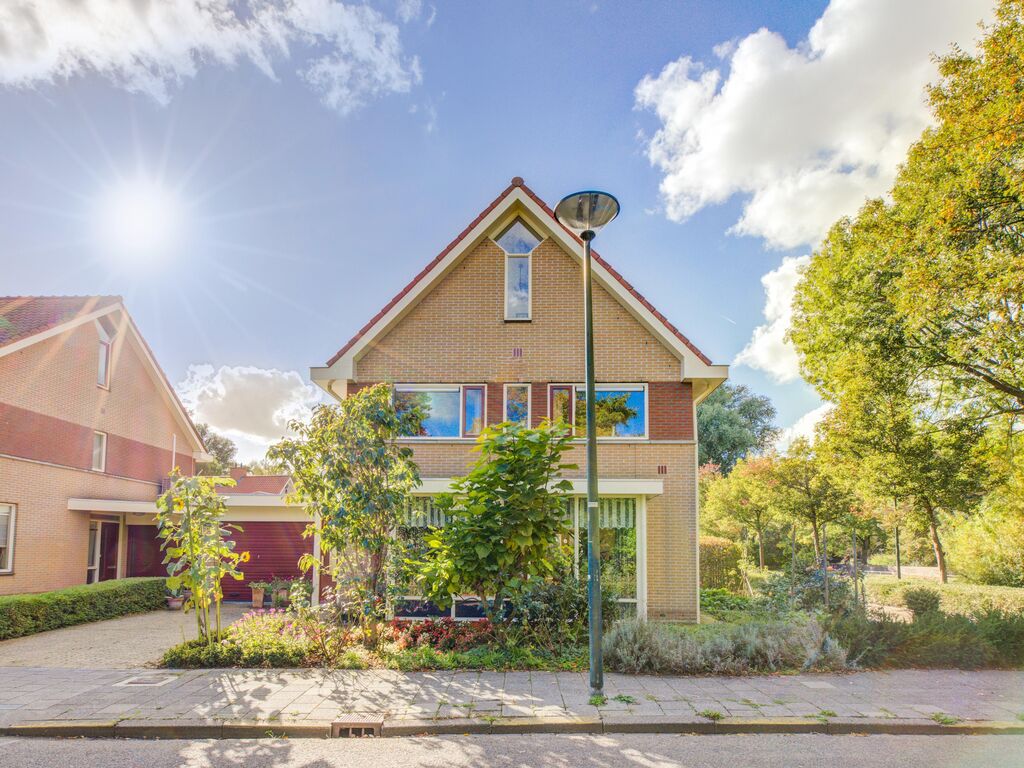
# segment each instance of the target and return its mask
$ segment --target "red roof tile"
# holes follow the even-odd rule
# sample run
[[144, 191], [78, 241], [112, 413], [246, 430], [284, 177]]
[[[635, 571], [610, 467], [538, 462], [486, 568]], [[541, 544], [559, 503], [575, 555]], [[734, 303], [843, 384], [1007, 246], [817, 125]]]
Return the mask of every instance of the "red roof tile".
[[[522, 178], [517, 176], [513, 178], [510, 185], [488, 206], [419, 273], [340, 349], [327, 363], [328, 368], [339, 359], [425, 277], [467, 236], [472, 229], [496, 207], [514, 188], [519, 187], [545, 211], [556, 225], [562, 226], [555, 217], [553, 210], [525, 184]], [[703, 353], [642, 295], [629, 283], [604, 259], [593, 249], [590, 255], [598, 262], [635, 298], [663, 324], [666, 329], [675, 336], [706, 364], [712, 365], [711, 360]], [[570, 230], [563, 227], [567, 233], [579, 242], [579, 238]]]
[[120, 296], [18, 296], [16, 297], [0, 297], [0, 346], [4, 346], [48, 330], [104, 307], [122, 302]]
[[221, 492], [226, 495], [247, 495], [256, 494], [279, 495], [283, 494], [290, 480], [289, 475], [246, 475], [241, 477], [236, 477], [236, 485], [230, 488], [226, 488]]

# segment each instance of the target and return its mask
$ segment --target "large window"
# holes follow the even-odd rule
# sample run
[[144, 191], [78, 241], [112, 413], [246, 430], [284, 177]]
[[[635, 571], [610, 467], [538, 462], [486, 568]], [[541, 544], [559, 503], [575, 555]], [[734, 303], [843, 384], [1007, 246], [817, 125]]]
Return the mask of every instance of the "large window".
[[[603, 589], [614, 596], [627, 614], [637, 614], [643, 588], [642, 545], [643, 532], [639, 501], [633, 497], [606, 497], [599, 500], [601, 570]], [[450, 609], [444, 610], [418, 596], [413, 571], [409, 570], [398, 575], [405, 595], [394, 603], [395, 615], [402, 618], [425, 618], [449, 615], [457, 619], [474, 619], [483, 616], [476, 598], [467, 596], [456, 599]], [[424, 537], [430, 528], [443, 526], [448, 522], [430, 497], [414, 497], [397, 532], [411, 561], [423, 555], [427, 547]], [[574, 575], [585, 582], [587, 575], [587, 535], [586, 498], [573, 497], [566, 499], [566, 514], [570, 532], [562, 543], [572, 560]]]
[[92, 469], [101, 472], [105, 472], [106, 458], [107, 434], [98, 431], [94, 433], [92, 452]]
[[504, 420], [510, 422], [521, 424], [526, 426], [530, 426], [530, 384], [506, 384], [504, 391]]
[[541, 241], [540, 237], [521, 220], [517, 218], [494, 240], [505, 252], [505, 321], [530, 321], [532, 312], [531, 293], [532, 271], [532, 260], [531, 254]]
[[[595, 406], [598, 436], [604, 438], [645, 438], [647, 434], [647, 391], [645, 385], [618, 385], [598, 384], [596, 388]], [[586, 433], [586, 388], [581, 385], [551, 385], [549, 389], [549, 412], [552, 419], [574, 426], [576, 436], [583, 437]]]
[[486, 388], [482, 385], [396, 385], [394, 394], [396, 410], [400, 413], [408, 415], [409, 427], [406, 436], [428, 438], [453, 438], [478, 436], [486, 424]]
[[13, 569], [13, 556], [15, 525], [15, 506], [10, 504], [0, 504], [0, 573], [10, 573]]

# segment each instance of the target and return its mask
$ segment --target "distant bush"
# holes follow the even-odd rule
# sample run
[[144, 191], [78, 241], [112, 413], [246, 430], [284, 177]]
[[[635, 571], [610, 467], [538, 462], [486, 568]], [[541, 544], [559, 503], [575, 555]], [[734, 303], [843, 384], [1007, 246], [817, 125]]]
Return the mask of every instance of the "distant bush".
[[742, 611], [750, 608], [752, 602], [750, 598], [743, 595], [734, 594], [725, 589], [715, 588], [700, 589], [700, 607], [703, 612], [707, 612], [713, 615], [719, 613], [734, 611]]
[[680, 626], [651, 622], [630, 621], [620, 622], [607, 635], [604, 648], [605, 658], [611, 670], [630, 673], [685, 674], [737, 674], [791, 670], [818, 670], [839, 669], [845, 667], [845, 656], [841, 648], [828, 637], [816, 620], [806, 617], [801, 620], [755, 622], [693, 626]]
[[742, 577], [740, 571], [740, 565], [743, 555], [742, 547], [737, 543], [725, 538], [710, 536], [700, 536], [699, 544], [700, 587], [726, 589], [735, 592], [742, 587]]
[[894, 620], [885, 616], [874, 618], [859, 610], [845, 615], [832, 624], [831, 632], [846, 651], [850, 664], [865, 667], [902, 668], [944, 668], [977, 669], [989, 667], [1014, 668], [1024, 664], [1024, 617], [989, 611], [970, 617], [958, 615], [946, 615], [937, 611], [922, 613], [909, 623]]
[[166, 608], [166, 579], [159, 577], [143, 577], [112, 580], [48, 592], [0, 597], [0, 640], [23, 636], [68, 626]]
[[903, 594], [904, 603], [916, 619], [939, 611], [940, 601], [939, 592], [929, 587], [913, 587], [905, 590]]
[[996, 610], [1006, 614], [1024, 615], [1024, 589], [954, 582], [943, 585], [937, 582], [921, 579], [906, 579], [898, 580], [893, 577], [872, 577], [866, 579], [866, 584], [869, 603], [901, 607], [905, 605], [905, 591], [917, 587], [927, 587], [939, 592], [940, 610], [948, 614], [970, 615], [982, 611]]
[[[794, 574], [787, 572], [774, 573], [764, 580], [759, 587], [758, 603], [765, 608], [776, 611], [813, 611], [825, 609], [825, 599], [824, 578], [820, 569], [814, 568]], [[830, 612], [841, 612], [854, 609], [856, 602], [854, 598], [853, 581], [848, 575], [830, 572], [828, 576], [829, 598], [828, 605]]]
[[998, 503], [1000, 494], [996, 494], [996, 498], [989, 501], [980, 512], [957, 522], [946, 541], [951, 568], [970, 581], [982, 584], [1012, 587], [1024, 587], [1024, 509], [1020, 499], [1007, 499], [1005, 503]]

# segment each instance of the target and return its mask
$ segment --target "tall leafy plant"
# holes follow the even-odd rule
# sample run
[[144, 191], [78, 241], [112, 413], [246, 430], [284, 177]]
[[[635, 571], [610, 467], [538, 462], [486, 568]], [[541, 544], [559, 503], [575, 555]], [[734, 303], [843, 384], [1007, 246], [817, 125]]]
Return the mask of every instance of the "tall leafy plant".
[[186, 608], [194, 609], [198, 636], [209, 644], [219, 641], [221, 636], [221, 604], [223, 597], [221, 580], [227, 577], [242, 581], [243, 575], [237, 566], [249, 560], [249, 552], [235, 552], [235, 542], [227, 537], [240, 527], [222, 522], [226, 506], [225, 498], [217, 492], [217, 486], [228, 487], [236, 485], [232, 479], [220, 477], [181, 476], [176, 469], [170, 476], [172, 483], [168, 491], [158, 498], [157, 526], [168, 574], [167, 585], [171, 590], [187, 590]]
[[[320, 536], [322, 557], [318, 567], [331, 574], [349, 611], [363, 621], [383, 616], [389, 589], [393, 585], [391, 552], [398, 543], [394, 534], [408, 506], [411, 492], [420, 479], [411, 449], [395, 441], [408, 433], [417, 412], [396, 412], [389, 385], [380, 384], [352, 394], [339, 404], [316, 407], [309, 422], [293, 421], [290, 426], [297, 436], [278, 443], [269, 450], [267, 458], [284, 466], [293, 478], [296, 490], [293, 498], [305, 507], [311, 519], [305, 534]], [[304, 555], [299, 566], [307, 570], [318, 562], [313, 555]]]
[[564, 425], [546, 424], [534, 429], [509, 422], [486, 428], [477, 442], [479, 456], [469, 474], [453, 481], [453, 492], [439, 496], [436, 505], [449, 518], [446, 527], [432, 530], [427, 537], [428, 551], [415, 566], [424, 594], [440, 606], [449, 605], [456, 594], [474, 594], [491, 617], [499, 611], [505, 599], [522, 592], [529, 583], [551, 577], [555, 571], [559, 538], [570, 533], [570, 523], [566, 514], [565, 493], [571, 489], [570, 481], [559, 478], [565, 470], [576, 469], [576, 465], [561, 462], [564, 452], [570, 447], [572, 436]]

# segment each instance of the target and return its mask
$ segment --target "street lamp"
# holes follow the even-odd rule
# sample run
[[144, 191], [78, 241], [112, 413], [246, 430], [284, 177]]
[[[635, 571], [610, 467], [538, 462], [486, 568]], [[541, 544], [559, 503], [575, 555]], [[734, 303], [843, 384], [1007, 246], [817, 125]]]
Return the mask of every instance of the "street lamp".
[[583, 282], [584, 288], [586, 409], [587, 471], [587, 540], [590, 685], [592, 694], [601, 694], [603, 689], [602, 616], [600, 575], [599, 514], [594, 356], [592, 298], [591, 242], [602, 227], [614, 219], [619, 213], [619, 203], [612, 195], [598, 191], [582, 191], [563, 198], [555, 208], [555, 216], [559, 222], [579, 235], [584, 244]]

